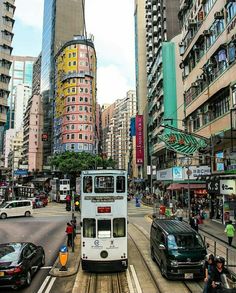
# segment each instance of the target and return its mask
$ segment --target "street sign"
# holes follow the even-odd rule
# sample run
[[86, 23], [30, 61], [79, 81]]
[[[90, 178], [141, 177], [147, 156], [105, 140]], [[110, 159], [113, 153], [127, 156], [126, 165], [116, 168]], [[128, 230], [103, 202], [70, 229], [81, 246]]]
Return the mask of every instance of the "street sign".
[[166, 144], [167, 148], [168, 148], [175, 151], [176, 152], [186, 155], [192, 155], [197, 151], [202, 148], [203, 148], [207, 147], [207, 143], [203, 139], [197, 138], [189, 134], [187, 134], [179, 132], [171, 132], [173, 133], [163, 134], [158, 136], [162, 142], [163, 141]]
[[212, 179], [214, 180], [206, 180], [206, 185], [208, 193], [217, 194], [220, 192], [220, 181], [217, 179], [218, 180], [214, 179], [216, 180]]

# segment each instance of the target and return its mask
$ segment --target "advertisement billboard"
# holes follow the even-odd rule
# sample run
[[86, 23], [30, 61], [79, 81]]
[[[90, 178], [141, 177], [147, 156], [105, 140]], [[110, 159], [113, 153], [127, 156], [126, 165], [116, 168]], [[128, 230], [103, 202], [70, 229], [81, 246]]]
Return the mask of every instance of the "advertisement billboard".
[[136, 134], [136, 164], [141, 165], [143, 165], [144, 161], [144, 146], [143, 129], [143, 115], [137, 115], [136, 118], [135, 122]]

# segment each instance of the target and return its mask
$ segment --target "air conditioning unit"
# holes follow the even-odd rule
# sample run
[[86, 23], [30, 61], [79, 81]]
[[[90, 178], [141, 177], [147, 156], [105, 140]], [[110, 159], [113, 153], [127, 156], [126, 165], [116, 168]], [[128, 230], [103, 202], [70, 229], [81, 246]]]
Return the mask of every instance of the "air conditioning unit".
[[188, 22], [189, 25], [192, 26], [196, 25], [197, 23], [195, 19], [191, 19], [191, 17]]
[[193, 87], [198, 87], [199, 83], [198, 85], [198, 82], [194, 82], [190, 85]]
[[212, 34], [212, 31], [210, 30], [204, 30], [203, 33], [204, 36], [208, 36]]
[[204, 79], [204, 75], [202, 74], [198, 76], [197, 77], [197, 81], [203, 81]]
[[216, 19], [223, 19], [224, 17], [224, 16], [223, 12], [215, 12], [214, 17]]
[[202, 108], [198, 108], [200, 109], [197, 109], [197, 113], [198, 115], [202, 114], [203, 110], [202, 112]]

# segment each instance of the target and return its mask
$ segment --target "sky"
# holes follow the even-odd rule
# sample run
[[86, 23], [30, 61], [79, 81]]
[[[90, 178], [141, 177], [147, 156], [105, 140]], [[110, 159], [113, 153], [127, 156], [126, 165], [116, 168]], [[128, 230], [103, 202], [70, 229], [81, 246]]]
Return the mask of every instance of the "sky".
[[[97, 57], [97, 62], [98, 66], [97, 73], [97, 96], [99, 104], [114, 102], [116, 99], [125, 97], [127, 91], [135, 89], [134, 40], [134, 0], [85, 0], [86, 16], [86, 21], [87, 35], [91, 34], [94, 35], [94, 40]], [[38, 56], [41, 50], [42, 36], [43, 10], [43, 0], [16, 0], [16, 4], [13, 47], [13, 54], [23, 56]]]

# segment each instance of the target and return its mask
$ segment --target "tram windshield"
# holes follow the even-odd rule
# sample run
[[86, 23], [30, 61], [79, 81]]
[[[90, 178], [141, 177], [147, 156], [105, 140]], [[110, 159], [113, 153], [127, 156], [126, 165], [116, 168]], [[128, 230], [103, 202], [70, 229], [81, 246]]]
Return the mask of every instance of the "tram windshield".
[[114, 193], [114, 177], [112, 176], [95, 176], [95, 183], [94, 181], [95, 187], [95, 193]]

